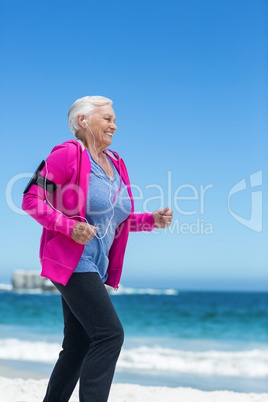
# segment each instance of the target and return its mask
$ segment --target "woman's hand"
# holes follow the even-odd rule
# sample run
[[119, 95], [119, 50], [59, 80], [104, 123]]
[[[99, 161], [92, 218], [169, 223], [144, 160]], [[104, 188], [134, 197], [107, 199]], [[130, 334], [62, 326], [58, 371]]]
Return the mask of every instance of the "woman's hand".
[[164, 208], [166, 209], [160, 209], [156, 211], [153, 212], [154, 221], [157, 228], [164, 228], [169, 227], [173, 218], [173, 211], [168, 207]]
[[80, 244], [84, 244], [92, 240], [94, 236], [95, 236], [98, 229], [98, 227], [95, 227], [84, 222], [77, 222], [73, 228], [71, 235], [71, 238], [75, 241]]

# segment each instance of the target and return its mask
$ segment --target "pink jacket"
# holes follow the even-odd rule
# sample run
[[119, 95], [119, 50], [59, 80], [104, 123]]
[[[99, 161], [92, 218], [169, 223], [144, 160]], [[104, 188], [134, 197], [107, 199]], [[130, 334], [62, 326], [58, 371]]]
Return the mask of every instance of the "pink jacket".
[[[23, 197], [22, 208], [39, 223], [43, 226], [40, 248], [40, 259], [42, 267], [41, 275], [59, 283], [66, 285], [76, 266], [84, 250], [84, 245], [79, 244], [71, 238], [72, 229], [78, 221], [84, 221], [86, 210], [86, 202], [91, 168], [89, 156], [82, 144], [73, 139], [53, 148], [46, 161], [45, 165], [40, 174], [57, 185], [57, 189], [52, 196], [41, 187], [35, 184], [31, 186], [29, 190]], [[123, 181], [127, 185], [132, 207], [130, 216], [118, 226], [109, 254], [108, 278], [106, 284], [118, 288], [122, 271], [123, 262], [129, 231], [150, 231], [155, 228], [153, 214], [149, 213], [139, 214], [134, 214], [134, 204], [130, 187], [130, 183], [125, 165], [119, 155], [111, 151], [107, 151], [107, 155], [111, 158]], [[56, 210], [50, 206], [46, 200], [47, 198]]]

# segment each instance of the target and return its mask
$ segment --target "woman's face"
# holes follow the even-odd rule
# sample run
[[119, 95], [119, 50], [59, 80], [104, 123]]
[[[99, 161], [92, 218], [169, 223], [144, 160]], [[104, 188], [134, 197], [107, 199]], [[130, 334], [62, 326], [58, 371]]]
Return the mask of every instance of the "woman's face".
[[96, 108], [90, 118], [86, 118], [87, 123], [89, 127], [87, 129], [87, 135], [92, 137], [92, 132], [95, 137], [96, 145], [101, 145], [107, 147], [112, 143], [112, 138], [117, 128], [115, 124], [116, 119], [114, 111], [111, 105], [103, 105]]

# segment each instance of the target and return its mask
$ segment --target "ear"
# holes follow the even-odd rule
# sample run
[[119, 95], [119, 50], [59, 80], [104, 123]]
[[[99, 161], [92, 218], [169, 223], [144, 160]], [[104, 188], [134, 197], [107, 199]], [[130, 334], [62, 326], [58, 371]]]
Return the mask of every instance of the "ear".
[[78, 115], [77, 118], [77, 122], [79, 126], [80, 127], [84, 129], [86, 128], [86, 125], [84, 121], [82, 121], [86, 118], [85, 115]]

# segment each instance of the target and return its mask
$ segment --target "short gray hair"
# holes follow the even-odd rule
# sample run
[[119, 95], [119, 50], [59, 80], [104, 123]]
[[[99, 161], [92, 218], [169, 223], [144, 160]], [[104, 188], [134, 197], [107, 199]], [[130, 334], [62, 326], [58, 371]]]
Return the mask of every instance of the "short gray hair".
[[77, 119], [78, 114], [79, 115], [84, 115], [88, 117], [90, 117], [96, 108], [96, 107], [105, 105], [107, 104], [112, 105], [112, 100], [108, 98], [101, 96], [87, 96], [80, 98], [75, 101], [70, 108], [68, 114], [68, 121], [70, 129], [73, 133], [76, 138], [79, 130]]

